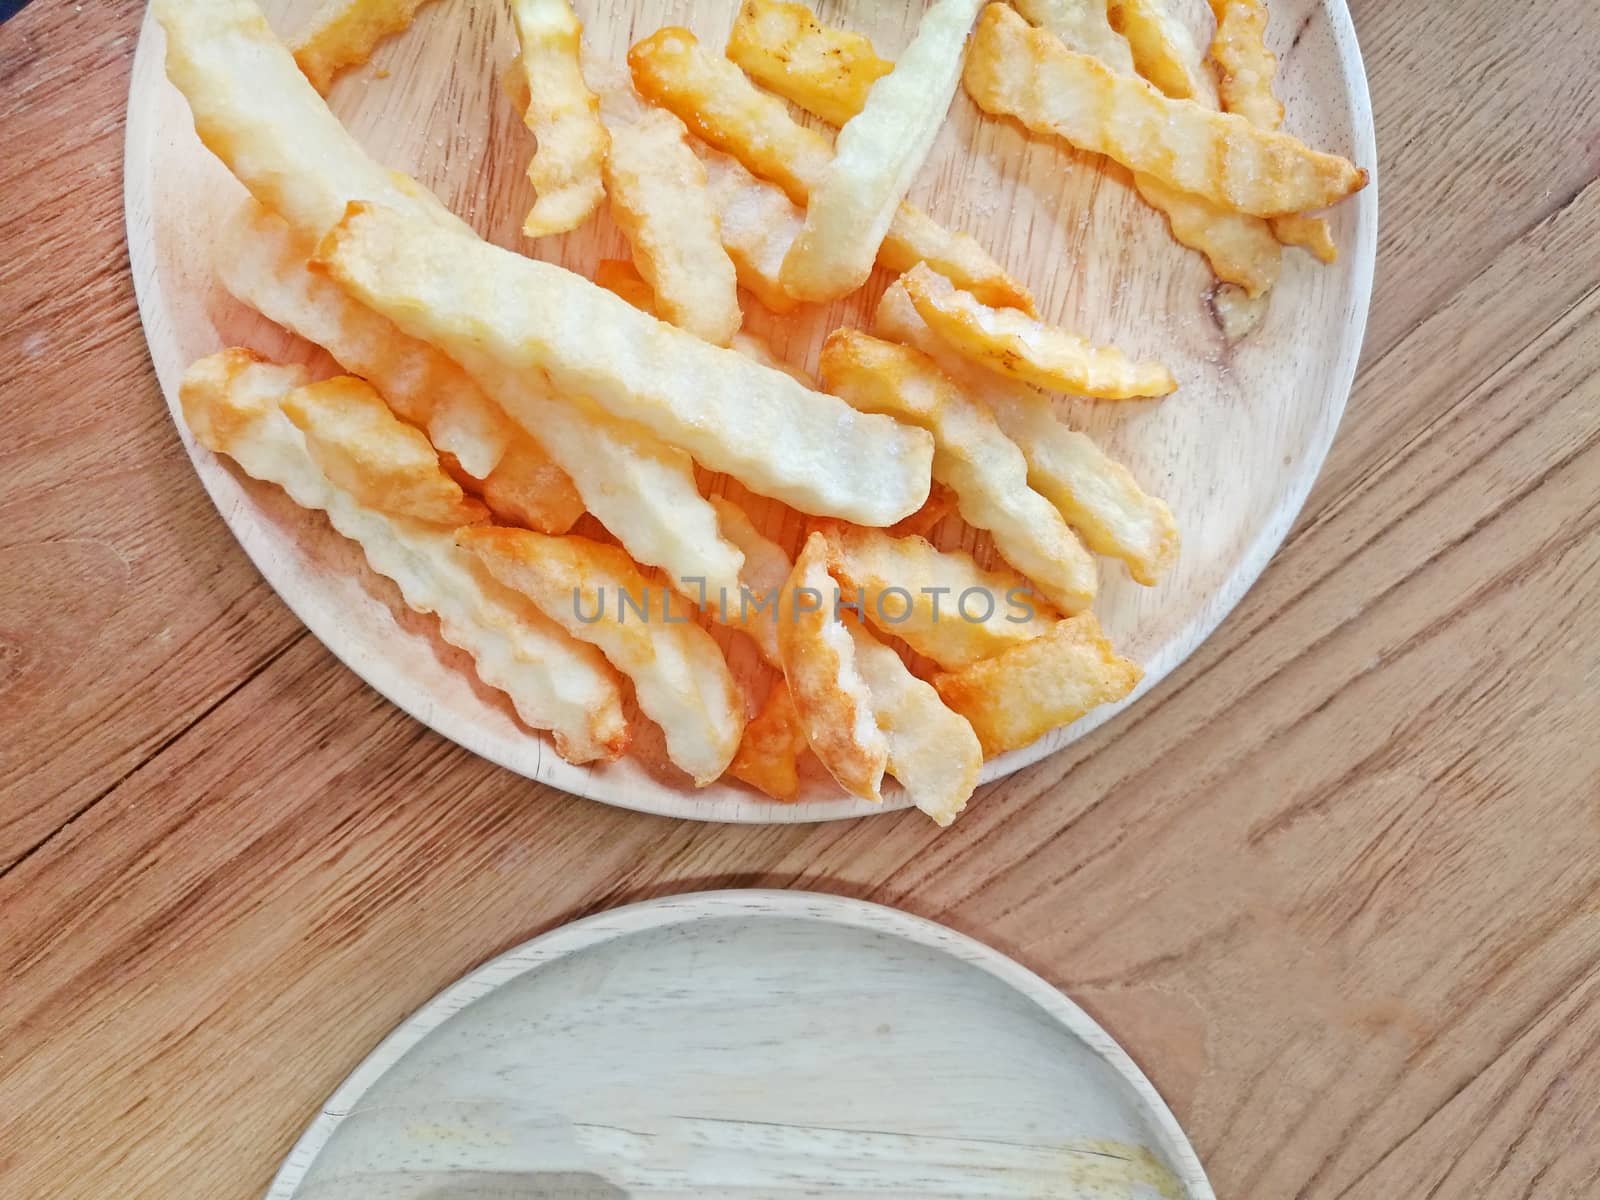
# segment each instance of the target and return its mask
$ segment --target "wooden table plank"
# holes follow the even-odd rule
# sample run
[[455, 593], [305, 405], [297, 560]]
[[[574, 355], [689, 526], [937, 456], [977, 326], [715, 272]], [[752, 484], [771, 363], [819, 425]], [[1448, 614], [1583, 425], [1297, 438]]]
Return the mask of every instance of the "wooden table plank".
[[0, 445], [0, 692], [5, 731], [0, 752], [0, 870], [9, 865], [89, 805], [303, 633], [242, 553], [218, 536], [220, 519], [192, 473], [163, 407], [142, 338], [122, 230], [122, 107], [141, 4], [128, 0], [96, 6], [90, 19], [79, 6], [45, 0], [0, 28], [0, 196], [0, 388], [9, 434]]
[[1132, 1050], [1186, 1122], [1223, 1196], [1579, 1197], [1600, 1185], [1600, 643], [1592, 629], [1600, 587], [1600, 112], [1591, 58], [1600, 30], [1590, 4], [1563, 0], [1518, 23], [1486, 3], [1354, 4], [1378, 111], [1385, 226], [1369, 350], [1335, 453], [1287, 547], [1221, 631], [1141, 705], [1062, 754], [987, 791], [953, 831], [940, 835], [915, 813], [817, 828], [708, 828], [613, 811], [527, 784], [468, 756], [390, 708], [304, 635], [235, 547], [187, 468], [147, 365], [122, 251], [119, 172], [122, 97], [139, 3], [41, 0], [0, 29], [0, 386], [13, 435], [0, 449], [0, 1195], [29, 1197], [254, 1196], [320, 1100], [388, 1028], [438, 988], [495, 951], [595, 907], [693, 888], [774, 884], [866, 896], [943, 920], [1014, 954], [1078, 997]]

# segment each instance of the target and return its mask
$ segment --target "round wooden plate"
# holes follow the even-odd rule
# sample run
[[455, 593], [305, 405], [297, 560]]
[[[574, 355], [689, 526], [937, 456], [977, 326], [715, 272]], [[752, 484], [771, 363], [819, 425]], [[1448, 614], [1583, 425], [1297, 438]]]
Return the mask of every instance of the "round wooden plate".
[[[1118, 565], [1105, 562], [1099, 616], [1120, 650], [1144, 666], [1146, 691], [1178, 665], [1214, 628], [1252, 584], [1289, 529], [1325, 457], [1353, 379], [1370, 295], [1376, 240], [1376, 183], [1331, 213], [1341, 261], [1330, 269], [1290, 251], [1263, 328], [1236, 345], [1225, 340], [1207, 302], [1212, 277], [1200, 256], [1173, 243], [1160, 216], [1140, 202], [1120, 170], [982, 114], [961, 94], [911, 197], [943, 221], [971, 233], [1033, 289], [1045, 317], [1173, 367], [1182, 389], [1164, 402], [1070, 405], [1067, 416], [1101, 440], [1175, 510], [1185, 544], [1177, 568], [1156, 588], [1139, 588]], [[642, 751], [601, 769], [573, 768], [516, 721], [505, 701], [477, 683], [463, 657], [443, 644], [323, 521], [194, 446], [177, 413], [177, 383], [189, 362], [231, 343], [315, 363], [323, 358], [226, 297], [212, 277], [211, 232], [242, 198], [242, 189], [196, 139], [185, 103], [163, 75], [164, 36], [148, 19], [135, 60], [129, 105], [126, 192], [131, 261], [152, 358], [196, 469], [234, 535], [287, 604], [335, 654], [396, 705], [458, 743], [529, 778], [624, 807], [696, 819], [763, 822], [832, 819], [876, 811], [818, 778], [799, 805], [776, 805], [733, 783], [695, 791], [642, 732]], [[378, 160], [419, 177], [487, 237], [589, 273], [601, 257], [627, 256], [620, 235], [603, 214], [577, 233], [528, 245], [517, 232], [531, 198], [524, 174], [531, 142], [498, 82], [516, 46], [503, 3], [446, 0], [425, 8], [411, 32], [382, 46], [373, 63], [339, 80], [330, 103]], [[1273, 0], [1270, 42], [1282, 60], [1280, 87], [1291, 132], [1373, 170], [1376, 160], [1367, 85], [1343, 0]], [[688, 25], [712, 46], [726, 39], [736, 0], [637, 0], [625, 5], [580, 0], [589, 50], [619, 63], [632, 42], [666, 24]], [[814, 367], [822, 336], [841, 323], [867, 326], [884, 278], [860, 295], [798, 320], [778, 321], [749, 303], [747, 322], [794, 362]], [[905, 46], [922, 4], [820, 3], [820, 15], [868, 33], [886, 56]], [[1038, 760], [1112, 717], [1110, 708], [987, 766], [990, 780]], [[281, 33], [301, 27], [320, 0], [269, 0], [264, 7]], [[792, 547], [800, 530], [756, 500], [752, 513]], [[985, 558], [987, 539], [966, 542]]]
[[937, 925], [887, 908], [821, 894], [741, 891], [667, 898], [604, 913], [555, 930], [481, 967], [437, 997], [392, 1033], [332, 1096], [281, 1167], [267, 1200], [419, 1200], [423, 1197], [829, 1196], [852, 1197], [1124, 1197], [1130, 1200], [1209, 1200], [1215, 1195], [1176, 1120], [1131, 1059], [1090, 1017], [1045, 981], [995, 951]]

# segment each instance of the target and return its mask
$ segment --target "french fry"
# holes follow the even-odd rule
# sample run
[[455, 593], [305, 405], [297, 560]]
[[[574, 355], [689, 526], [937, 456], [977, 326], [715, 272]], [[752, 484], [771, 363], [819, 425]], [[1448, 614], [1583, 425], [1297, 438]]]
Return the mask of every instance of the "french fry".
[[1026, 580], [1011, 572], [983, 570], [966, 551], [940, 551], [921, 537], [896, 538], [880, 530], [831, 525], [820, 530], [827, 541], [829, 571], [869, 624], [897, 638], [947, 670], [958, 670], [1046, 632], [1059, 616], [1036, 596]]
[[659, 317], [714, 344], [726, 347], [742, 323], [734, 264], [722, 243], [717, 214], [708, 193], [706, 170], [688, 145], [684, 124], [669, 112], [642, 104], [623, 72], [620, 78], [602, 86], [601, 116], [611, 141], [603, 172], [611, 214], [630, 244], [636, 265], [651, 287]]
[[897, 210], [931, 150], [959, 82], [966, 38], [983, 0], [935, 0], [923, 15], [918, 31], [893, 70], [872, 86], [862, 110], [841, 129], [830, 163], [810, 190], [805, 225], [785, 259], [781, 280], [786, 291], [800, 299], [821, 302], [847, 295], [866, 282]]
[[938, 674], [932, 682], [945, 704], [970, 722], [987, 758], [1025, 747], [1052, 730], [1077, 720], [1098, 706], [1123, 700], [1137, 685], [1144, 675], [1138, 666], [1115, 653], [1091, 612], [1057, 623], [1049, 633], [958, 672]]
[[539, 428], [553, 459], [563, 465], [577, 483], [584, 505], [638, 562], [662, 569], [676, 588], [686, 588], [702, 578], [710, 590], [737, 589], [742, 554], [720, 534], [716, 513], [698, 491], [693, 460], [684, 452], [661, 441], [636, 424], [617, 419], [581, 395], [554, 396], [533, 372], [517, 372], [477, 350], [462, 350], [461, 363], [485, 391], [527, 427]]
[[963, 74], [969, 95], [988, 113], [1013, 116], [1035, 132], [1056, 134], [1079, 148], [1107, 155], [1135, 172], [1147, 172], [1168, 185], [1242, 212], [1267, 217], [1325, 207], [1365, 186], [1367, 173], [1341, 157], [1315, 152], [1288, 135], [1256, 129], [1240, 116], [1215, 112], [1193, 101], [1170, 99], [1144, 80], [1120, 76], [1095, 58], [1070, 51], [1046, 31], [1033, 29], [1009, 7], [993, 2], [982, 13]]
[[1050, 500], [1093, 552], [1122, 560], [1137, 583], [1154, 586], [1179, 554], [1179, 534], [1167, 504], [1146, 494], [1126, 467], [1112, 459], [1088, 435], [1070, 429], [1058, 419], [1049, 398], [1027, 386], [1007, 380], [960, 357], [929, 328], [915, 308], [902, 281], [898, 281], [885, 292], [876, 314], [875, 333], [927, 353], [968, 395], [988, 407], [1002, 431], [1018, 445], [1027, 461], [1029, 486]]
[[[168, 32], [168, 72], [189, 100], [203, 139], [266, 207], [276, 209], [302, 236], [319, 237], [361, 196], [378, 195], [440, 233], [435, 256], [456, 244], [479, 244], [470, 229], [453, 218], [416, 182], [376, 166], [339, 124], [274, 37], [253, 0], [157, 0], [152, 8]], [[715, 515], [696, 489], [692, 460], [632, 423], [617, 420], [583, 399], [557, 400], [537, 375], [507, 370], [468, 342], [460, 345], [475, 361], [456, 356], [491, 400], [525, 429], [538, 429], [539, 442], [576, 484], [584, 504], [640, 561], [663, 568], [675, 578], [706, 576], [713, 586], [735, 587], [742, 557], [717, 534]], [[318, 224], [332, 207], [338, 211], [327, 224]]]
[[946, 706], [933, 686], [913, 675], [895, 652], [875, 639], [853, 620], [847, 627], [855, 643], [855, 665], [866, 685], [875, 720], [887, 744], [887, 769], [903, 786], [915, 805], [941, 827], [948, 827], [966, 806], [977, 784], [983, 760], [980, 743], [970, 723]]
[[869, 687], [856, 668], [856, 642], [840, 618], [838, 587], [827, 571], [827, 545], [820, 534], [811, 534], [781, 594], [778, 617], [778, 637], [785, 678], [808, 744], [839, 785], [856, 797], [881, 803], [881, 781], [887, 767], [889, 746], [874, 717]]
[[[1203, 254], [1219, 280], [1242, 287], [1252, 296], [1265, 295], [1277, 282], [1282, 264], [1279, 243], [1267, 222], [1172, 187], [1147, 173], [1134, 173], [1133, 184], [1143, 199], [1166, 217], [1174, 240]], [[1104, 0], [1018, 0], [1016, 7], [1030, 21], [1056, 36], [1068, 49], [1097, 57], [1115, 72], [1125, 75], [1135, 74], [1134, 57], [1127, 40], [1111, 26]], [[1172, 59], [1184, 77], [1181, 88], [1197, 99], [1210, 102], [1216, 87], [1205, 71], [1185, 33], [1183, 50]]]
[[799, 799], [798, 758], [808, 747], [786, 680], [779, 678], [773, 683], [762, 708], [746, 727], [738, 752], [727, 773], [774, 799], [788, 804]]
[[804, 223], [804, 211], [795, 205], [782, 189], [755, 176], [736, 159], [698, 142], [695, 147], [706, 170], [711, 204], [717, 215], [721, 240], [735, 267], [738, 282], [773, 313], [784, 314], [794, 309], [798, 302], [781, 287], [781, 265]]
[[1133, 176], [1134, 186], [1144, 200], [1166, 217], [1174, 240], [1204, 255], [1219, 281], [1241, 287], [1251, 296], [1263, 296], [1277, 284], [1281, 269], [1281, 247], [1269, 221], [1220, 207], [1206, 198], [1176, 189], [1149, 174], [1137, 173]]
[[779, 184], [794, 203], [803, 207], [833, 156], [827, 137], [794, 121], [781, 100], [753, 86], [734, 64], [704, 47], [688, 29], [668, 26], [635, 44], [629, 51], [628, 61], [635, 87], [642, 96], [676, 115], [706, 143], [738, 159], [750, 172]]
[[760, 494], [783, 500], [803, 512], [886, 525], [914, 511], [926, 500], [932, 439], [882, 417], [864, 416], [781, 373], [659, 322], [572, 272], [495, 247], [475, 238], [443, 235], [434, 224], [391, 210], [357, 205], [319, 247], [318, 263], [358, 299], [462, 360], [469, 355], [489, 356], [513, 372], [543, 371], [565, 394], [588, 397], [623, 421], [637, 422], [712, 470], [728, 473]]
[[874, 83], [894, 67], [876, 54], [868, 37], [820, 24], [806, 5], [788, 0], [744, 0], [726, 46], [726, 56], [761, 85], [833, 125], [841, 126], [858, 113]]
[[219, 239], [213, 261], [224, 287], [237, 299], [300, 336], [324, 348], [347, 371], [370, 382], [400, 418], [424, 430], [436, 448], [453, 457], [494, 512], [502, 518], [547, 533], [565, 533], [584, 512], [583, 502], [572, 482], [535, 441], [490, 400], [456, 363], [426, 343], [406, 336], [393, 323], [350, 298], [337, 285], [307, 267], [313, 245], [297, 237], [282, 219], [249, 199], [228, 222]]
[[738, 594], [716, 597], [714, 613], [718, 620], [749, 633], [767, 664], [782, 669], [777, 632], [777, 599], [794, 566], [784, 549], [757, 530], [744, 510], [724, 497], [712, 496], [710, 502], [717, 512], [722, 536], [739, 549], [744, 557]]
[[694, 621], [690, 605], [669, 588], [653, 582], [621, 549], [573, 535], [556, 538], [521, 530], [482, 525], [457, 531], [457, 544], [476, 556], [497, 580], [528, 599], [571, 636], [597, 647], [614, 666], [633, 681], [640, 709], [664, 730], [669, 759], [703, 787], [722, 775], [737, 751], [745, 724], [743, 699], [719, 648], [709, 634]]
[[1169, 370], [1159, 363], [1133, 363], [1117, 349], [1095, 347], [1079, 336], [1045, 324], [1014, 309], [991, 308], [953, 287], [947, 279], [919, 265], [901, 279], [920, 315], [938, 336], [963, 355], [1003, 375], [1054, 390], [1107, 399], [1163, 396], [1175, 391], [1178, 385]]
[[929, 430], [935, 436], [934, 477], [955, 491], [962, 518], [975, 528], [988, 530], [999, 553], [1034, 583], [1042, 595], [1063, 612], [1076, 613], [1092, 605], [1098, 586], [1096, 563], [1050, 502], [1027, 485], [1027, 464], [1020, 449], [1003, 434], [990, 413], [962, 393], [925, 354], [854, 331], [840, 329], [831, 334], [823, 347], [821, 371], [825, 385], [864, 411], [884, 413]]
[[[650, 286], [632, 263], [623, 260], [603, 259], [597, 264], [594, 283], [619, 296], [641, 311], [656, 315], [656, 298]], [[780, 370], [808, 388], [815, 388], [815, 382], [802, 370], [779, 359], [767, 341], [758, 335], [741, 330], [733, 335], [729, 347], [769, 369]]]
[[1216, 20], [1216, 30], [1209, 52], [1219, 71], [1218, 82], [1219, 100], [1225, 111], [1236, 113], [1258, 128], [1270, 130], [1280, 128], [1285, 110], [1273, 93], [1272, 85], [1277, 69], [1276, 57], [1264, 45], [1268, 11], [1258, 0], [1212, 0], [1211, 7]]
[[307, 31], [293, 43], [294, 57], [300, 68], [319, 93], [326, 94], [337, 74], [344, 69], [365, 63], [380, 42], [407, 29], [427, 0], [329, 0], [312, 20]]
[[1189, 30], [1171, 9], [1169, 0], [1113, 0], [1108, 10], [1112, 27], [1122, 33], [1128, 43], [1137, 72], [1171, 98], [1197, 100], [1214, 107], [1214, 82], [1207, 77], [1200, 53]]
[[516, 65], [525, 86], [524, 122], [538, 143], [527, 172], [537, 198], [525, 221], [523, 235], [535, 237], [568, 232], [581, 226], [595, 211], [605, 196], [602, 173], [610, 141], [598, 114], [599, 102], [584, 80], [581, 64], [581, 26], [568, 0], [511, 0], [510, 7], [521, 50]]
[[1014, 6], [1029, 22], [1048, 31], [1070, 49], [1098, 58], [1114, 71], [1128, 76], [1135, 73], [1132, 50], [1126, 38], [1113, 27], [1110, 21], [1107, 0], [1014, 0]]
[[489, 512], [480, 502], [466, 498], [460, 485], [441, 469], [437, 453], [420, 431], [396, 418], [369, 384], [346, 375], [297, 388], [280, 402], [283, 412], [303, 434], [306, 450], [329, 481], [352, 496], [359, 505], [392, 515], [453, 527], [487, 521]]
[[[1279, 130], [1285, 110], [1272, 91], [1278, 61], [1265, 44], [1268, 12], [1260, 0], [1211, 0], [1217, 27], [1210, 54], [1221, 70], [1219, 93], [1223, 109], [1240, 115], [1262, 130]], [[1303, 247], [1325, 264], [1337, 261], [1337, 249], [1327, 220], [1298, 213], [1274, 218], [1271, 223], [1273, 233], [1282, 244]]]
[[255, 0], [152, 0], [150, 9], [167, 33], [167, 74], [189, 102], [201, 141], [233, 172], [262, 205], [280, 215], [303, 236], [318, 238], [341, 219], [350, 201], [366, 199], [412, 213], [449, 230], [471, 232], [414, 180], [375, 164], [334, 115], [272, 31]]
[[[814, 114], [838, 124], [854, 115], [865, 94], [847, 80], [888, 71], [894, 65], [877, 57], [865, 40], [810, 20], [786, 22], [787, 40], [778, 48], [748, 47], [742, 66], [782, 95]], [[1263, 219], [1234, 212], [1170, 187], [1148, 175], [1137, 174], [1133, 183], [1144, 199], [1167, 217], [1174, 240], [1205, 255], [1218, 279], [1240, 285], [1254, 295], [1263, 294], [1277, 282], [1281, 261], [1279, 241]], [[1096, 55], [1120, 73], [1133, 74], [1133, 59], [1126, 40], [1110, 26], [1103, 3], [1096, 0], [1020, 0], [1017, 7], [1032, 21], [1051, 31], [1071, 49]], [[751, 4], [773, 4], [775, 0], [751, 0]], [[779, 7], [807, 9], [780, 2]]]
[[[710, 145], [738, 159], [750, 172], [779, 184], [796, 204], [803, 207], [833, 158], [828, 139], [793, 120], [781, 99], [757, 89], [733, 63], [703, 47], [688, 30], [670, 26], [636, 44], [628, 53], [635, 86], [643, 96], [673, 112]], [[901, 204], [882, 243], [880, 262], [889, 270], [902, 271], [923, 260], [958, 284], [993, 303], [1032, 309], [1032, 297], [967, 235], [948, 232], [920, 210]]]
[[179, 394], [187, 423], [202, 446], [233, 458], [249, 476], [281, 487], [301, 507], [325, 512], [336, 531], [359, 544], [373, 570], [395, 582], [410, 609], [437, 615], [443, 640], [469, 653], [483, 682], [507, 694], [525, 725], [550, 730], [561, 757], [575, 763], [619, 758], [630, 738], [617, 677], [597, 651], [570, 638], [520, 597], [500, 586], [454, 545], [454, 530], [370, 509], [326, 476], [308, 451], [303, 435], [282, 411], [282, 405], [305, 380], [304, 370], [267, 365], [249, 351], [229, 350], [195, 364], [186, 375]]

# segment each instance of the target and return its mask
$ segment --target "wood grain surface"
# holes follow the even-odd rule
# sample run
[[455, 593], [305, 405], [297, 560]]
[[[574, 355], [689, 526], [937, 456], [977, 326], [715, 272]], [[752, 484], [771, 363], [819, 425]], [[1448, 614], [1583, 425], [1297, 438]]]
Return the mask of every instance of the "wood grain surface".
[[1179, 1114], [1223, 1197], [1588, 1197], [1600, 1192], [1600, 291], [1600, 14], [1587, 0], [1556, 0], [1523, 14], [1478, 0], [1352, 3], [1372, 86], [1385, 195], [1379, 274], [1362, 372], [1328, 465], [1282, 553], [1218, 633], [1137, 707], [1062, 753], [987, 790], [953, 831], [940, 835], [915, 812], [821, 827], [712, 827], [628, 814], [531, 785], [446, 743], [369, 691], [297, 624], [234, 543], [190, 470], [162, 402], [136, 315], [123, 238], [121, 156], [128, 67], [143, 6], [135, 0], [39, 0], [0, 29], [0, 492], [0, 1195], [28, 1198], [256, 1196], [321, 1100], [400, 1018], [487, 956], [579, 914], [633, 899], [716, 886], [806, 887], [889, 902], [992, 943], [1064, 988], [1125, 1044]]

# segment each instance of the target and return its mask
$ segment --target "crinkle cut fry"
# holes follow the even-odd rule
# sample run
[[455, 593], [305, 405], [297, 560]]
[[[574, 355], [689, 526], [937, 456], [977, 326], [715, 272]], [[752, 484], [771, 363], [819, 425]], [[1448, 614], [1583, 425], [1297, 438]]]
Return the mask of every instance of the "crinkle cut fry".
[[[1281, 128], [1285, 110], [1272, 91], [1278, 61], [1265, 44], [1268, 12], [1260, 0], [1211, 0], [1218, 27], [1210, 51], [1220, 69], [1219, 94], [1223, 109], [1243, 116], [1259, 128], [1273, 130]], [[1325, 264], [1337, 261], [1337, 247], [1326, 219], [1301, 213], [1272, 218], [1271, 229], [1282, 244], [1303, 247]]]
[[640, 709], [664, 730], [669, 759], [702, 787], [721, 777], [736, 753], [745, 725], [744, 701], [717, 643], [691, 616], [687, 602], [645, 573], [619, 548], [574, 535], [556, 537], [492, 526], [476, 526], [457, 530], [457, 543], [476, 556], [496, 579], [529, 600], [570, 635], [599, 649], [614, 666], [632, 679]]
[[1367, 173], [1339, 156], [1320, 153], [1283, 134], [1259, 130], [1240, 117], [1211, 110], [1192, 101], [1170, 99], [1144, 80], [1118, 75], [1097, 59], [1070, 51], [1046, 31], [1034, 29], [1005, 4], [991, 3], [983, 12], [966, 62], [965, 80], [969, 94], [987, 113], [1014, 116], [1031, 130], [1056, 134], [1079, 148], [1107, 155], [1135, 172], [1147, 172], [1167, 184], [1245, 213], [1268, 217], [1325, 207], [1364, 187]]
[[566, 533], [584, 512], [584, 504], [570, 477], [552, 461], [543, 448], [487, 396], [458, 364], [426, 342], [411, 338], [386, 318], [360, 304], [330, 280], [308, 268], [313, 245], [254, 200], [247, 200], [224, 228], [213, 256], [219, 278], [228, 292], [263, 315], [327, 351], [343, 369], [370, 382], [399, 417], [423, 430], [437, 449], [455, 459], [472, 489], [503, 519], [547, 533]]
[[[742, 43], [739, 63], [759, 81], [808, 112], [838, 126], [857, 113], [866, 91], [856, 81], [885, 75], [894, 65], [876, 55], [867, 39], [820, 24], [801, 6], [778, 0], [749, 0], [742, 14], [757, 4], [796, 9], [805, 16], [784, 16], [786, 39], [783, 51]], [[1166, 217], [1174, 240], [1203, 254], [1220, 280], [1243, 287], [1252, 297], [1264, 294], [1277, 282], [1281, 263], [1280, 243], [1264, 220], [1232, 211], [1171, 187], [1146, 174], [1134, 174], [1134, 183], [1142, 198]], [[1094, 54], [1121, 73], [1133, 73], [1133, 61], [1127, 42], [1110, 25], [1103, 6], [1084, 0], [1025, 0], [1017, 6], [1031, 21], [1051, 30], [1072, 50]], [[770, 309], [769, 296], [756, 292]], [[896, 269], [909, 269], [915, 262], [908, 262]], [[785, 249], [797, 230], [789, 232]]]
[[304, 237], [319, 238], [342, 218], [351, 201], [368, 200], [414, 214], [449, 230], [468, 234], [471, 230], [416, 181], [376, 164], [332, 113], [274, 33], [254, 0], [152, 0], [150, 8], [167, 35], [167, 74], [189, 102], [200, 139], [265, 207], [279, 214]]
[[834, 397], [810, 390], [786, 375], [656, 320], [579, 275], [469, 238], [442, 236], [427, 224], [392, 210], [358, 205], [319, 248], [318, 262], [357, 298], [457, 357], [479, 353], [520, 374], [536, 368], [567, 395], [588, 397], [619, 419], [642, 426], [711, 470], [730, 474], [752, 490], [810, 513], [872, 524], [889, 524], [916, 510], [928, 497], [931, 438], [884, 418], [858, 414]]
[[405, 31], [412, 23], [417, 13], [430, 0], [329, 0], [293, 45], [296, 62], [319, 93], [326, 95], [339, 71], [365, 63], [382, 40]]
[[885, 291], [875, 317], [875, 333], [927, 353], [966, 393], [989, 408], [1001, 429], [1020, 447], [1027, 461], [1029, 485], [1050, 500], [1093, 552], [1122, 560], [1136, 582], [1150, 587], [1159, 581], [1177, 558], [1180, 537], [1169, 505], [1145, 492], [1124, 465], [1115, 461], [1086, 434], [1070, 429], [1059, 419], [1049, 398], [1026, 384], [1012, 382], [958, 355], [931, 330], [918, 313], [902, 280]]
[[301, 369], [272, 366], [250, 351], [229, 350], [195, 364], [186, 375], [180, 394], [186, 421], [198, 441], [212, 452], [229, 455], [249, 476], [281, 487], [301, 507], [325, 512], [336, 531], [359, 544], [373, 570], [395, 582], [409, 608], [438, 616], [442, 639], [469, 653], [483, 682], [506, 693], [525, 724], [552, 732], [558, 753], [572, 763], [616, 759], [630, 741], [618, 679], [598, 653], [570, 638], [524, 601], [499, 586], [454, 544], [454, 529], [369, 509], [329, 480], [309, 455], [302, 435], [280, 409], [283, 401], [307, 378]]
[[[796, 204], [803, 206], [833, 157], [828, 139], [795, 121], [781, 100], [756, 88], [733, 63], [703, 47], [689, 30], [670, 26], [637, 43], [628, 53], [635, 86], [643, 96], [674, 113], [708, 144], [739, 159], [750, 172], [779, 184]], [[1022, 285], [1010, 277], [970, 236], [945, 230], [922, 211], [903, 203], [894, 217], [879, 254], [879, 264], [898, 273], [923, 260], [959, 284], [997, 305], [1010, 305], [1033, 311], [1032, 297]]]
[[610, 138], [599, 117], [597, 98], [585, 81], [581, 63], [581, 26], [568, 0], [511, 0], [510, 6], [521, 49], [515, 68], [521, 73], [520, 97], [526, 126], [538, 142], [526, 172], [537, 196], [523, 226], [524, 236], [537, 237], [568, 232], [581, 226], [596, 210], [605, 196], [602, 175]]
[[820, 302], [844, 297], [865, 283], [906, 194], [933, 146], [958, 85], [967, 34], [983, 0], [936, 0], [925, 9], [916, 33], [892, 71], [873, 86], [862, 109], [840, 130], [831, 160], [809, 192], [805, 224], [786, 257], [780, 278], [786, 291], [800, 299]]

